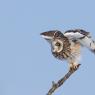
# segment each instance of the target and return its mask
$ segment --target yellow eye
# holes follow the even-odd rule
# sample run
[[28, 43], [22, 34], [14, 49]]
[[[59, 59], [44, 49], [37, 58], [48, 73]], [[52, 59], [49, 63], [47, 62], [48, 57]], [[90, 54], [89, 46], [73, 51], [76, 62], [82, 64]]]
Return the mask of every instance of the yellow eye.
[[59, 46], [60, 46], [62, 45], [58, 42], [54, 45]]

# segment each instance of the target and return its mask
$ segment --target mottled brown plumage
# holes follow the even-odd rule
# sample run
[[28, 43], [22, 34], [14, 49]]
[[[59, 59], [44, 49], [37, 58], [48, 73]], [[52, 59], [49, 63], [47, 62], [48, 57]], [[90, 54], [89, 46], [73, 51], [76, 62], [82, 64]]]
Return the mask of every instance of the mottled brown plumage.
[[[57, 58], [63, 60], [63, 59], [67, 59], [69, 56], [71, 52], [69, 40], [68, 41], [67, 37], [64, 37], [60, 38], [54, 38], [57, 40], [61, 40], [63, 43], [63, 49], [59, 52], [55, 51], [57, 52], [52, 52], [53, 55]], [[59, 48], [61, 46], [60, 44]]]
[[70, 69], [70, 70], [74, 70], [75, 69], [79, 66], [80, 54], [80, 49], [83, 45], [84, 46], [88, 48], [93, 52], [95, 53], [95, 41], [93, 40], [92, 39], [89, 32], [85, 32], [87, 31], [80, 29], [77, 29], [73, 30], [69, 30], [64, 33], [64, 35], [61, 31], [55, 30], [49, 31], [41, 33], [42, 36], [49, 42], [51, 46], [51, 50], [54, 57], [61, 60], [65, 60], [64, 59], [68, 61]]

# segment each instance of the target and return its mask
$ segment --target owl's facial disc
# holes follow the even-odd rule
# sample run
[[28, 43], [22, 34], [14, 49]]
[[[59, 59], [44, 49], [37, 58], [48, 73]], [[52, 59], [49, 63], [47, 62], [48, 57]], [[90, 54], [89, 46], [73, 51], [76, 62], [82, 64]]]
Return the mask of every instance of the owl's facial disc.
[[61, 52], [63, 49], [63, 42], [61, 40], [57, 39], [55, 41], [54, 40], [52, 44], [53, 46], [53, 52]]

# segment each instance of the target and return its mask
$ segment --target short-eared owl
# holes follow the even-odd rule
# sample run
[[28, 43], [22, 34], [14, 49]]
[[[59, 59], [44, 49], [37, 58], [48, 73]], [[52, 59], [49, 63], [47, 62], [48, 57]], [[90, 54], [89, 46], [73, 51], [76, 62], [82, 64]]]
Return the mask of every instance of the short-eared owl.
[[51, 49], [52, 53], [54, 56], [55, 57], [61, 60], [66, 59], [68, 61], [70, 70], [78, 69], [76, 68], [79, 66], [80, 56], [80, 48], [84, 46], [85, 47], [86, 47], [90, 50], [95, 53], [95, 42], [92, 38], [89, 32], [84, 31], [86, 30], [79, 29], [75, 29], [77, 30], [69, 30], [63, 33], [62, 32], [57, 30], [53, 30], [41, 33], [42, 37], [46, 39], [49, 43], [51, 45]]

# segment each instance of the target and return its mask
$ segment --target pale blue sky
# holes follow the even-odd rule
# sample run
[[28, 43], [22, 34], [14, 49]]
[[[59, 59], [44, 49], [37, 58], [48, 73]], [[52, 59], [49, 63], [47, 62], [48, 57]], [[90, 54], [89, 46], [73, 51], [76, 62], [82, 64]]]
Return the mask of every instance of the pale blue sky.
[[[40, 33], [49, 30], [53, 29], [57, 29], [63, 31], [70, 29], [81, 28], [86, 30], [90, 32], [95, 38], [95, 0], [1, 0], [0, 3], [0, 95], [46, 95], [47, 92], [51, 86], [51, 82], [54, 80], [56, 81], [62, 77], [68, 70], [68, 66], [66, 62], [62, 62], [54, 58], [51, 54], [50, 48], [46, 41], [42, 38], [40, 37]], [[79, 70], [73, 75], [70, 78], [63, 86], [56, 91], [54, 95], [94, 95], [95, 93], [95, 55], [90, 52], [86, 49], [86, 51], [84, 48], [82, 53], [83, 55], [81, 63], [82, 64]]]

